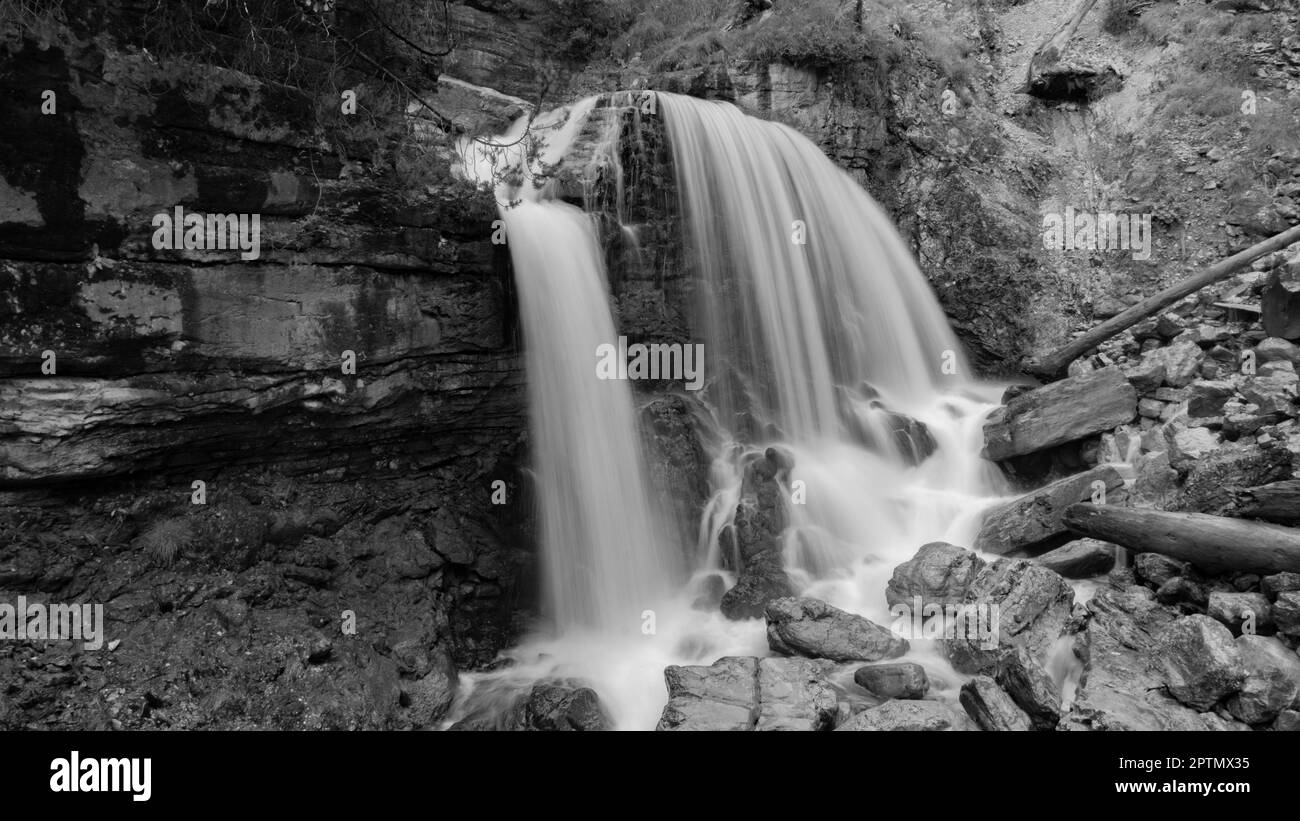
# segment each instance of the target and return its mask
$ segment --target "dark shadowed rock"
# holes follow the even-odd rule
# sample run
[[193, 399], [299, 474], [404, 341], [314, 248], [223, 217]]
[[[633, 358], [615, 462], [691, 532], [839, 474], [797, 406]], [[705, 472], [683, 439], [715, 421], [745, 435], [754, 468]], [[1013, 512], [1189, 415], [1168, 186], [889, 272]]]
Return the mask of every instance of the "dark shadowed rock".
[[915, 596], [920, 596], [923, 604], [954, 604], [962, 602], [972, 580], [985, 566], [984, 560], [971, 551], [943, 542], [934, 542], [922, 546], [912, 558], [896, 567], [886, 589], [886, 600], [892, 606], [901, 604], [912, 608]]
[[1277, 639], [1254, 635], [1243, 635], [1235, 639], [1242, 663], [1245, 679], [1239, 691], [1227, 699], [1226, 706], [1231, 714], [1242, 722], [1253, 725], [1263, 724], [1273, 721], [1284, 709], [1300, 707], [1300, 658]]
[[1076, 579], [1088, 578], [1108, 573], [1114, 566], [1116, 555], [1116, 545], [1091, 538], [1077, 540], [1035, 557], [1033, 561], [1067, 578]]
[[1062, 715], [1060, 694], [1052, 679], [1038, 662], [1022, 649], [1004, 656], [997, 668], [996, 681], [1029, 718], [1034, 729], [1048, 730], [1055, 729]]
[[1228, 628], [1206, 616], [1192, 615], [1179, 619], [1162, 630], [1159, 636], [1159, 660], [1169, 692], [1182, 703], [1200, 710], [1210, 710], [1222, 699], [1236, 692], [1244, 681], [1241, 656]]
[[543, 681], [535, 685], [529, 694], [516, 709], [513, 729], [547, 731], [600, 731], [612, 729], [611, 722], [594, 690], [576, 683], [567, 681]]
[[442, 655], [431, 671], [417, 681], [405, 683], [403, 689], [403, 703], [407, 705], [408, 716], [415, 728], [436, 727], [452, 705], [458, 688], [458, 674], [448, 658]]
[[1288, 449], [1278, 444], [1256, 445], [1252, 442], [1228, 444], [1209, 453], [1194, 463], [1189, 472], [1173, 509], [1219, 515], [1236, 516], [1236, 495], [1246, 489], [1291, 478], [1292, 454]]
[[777, 653], [842, 661], [875, 661], [899, 657], [908, 650], [908, 642], [866, 618], [840, 610], [820, 600], [811, 598], [781, 598], [769, 603], [766, 610], [768, 644]]
[[727, 618], [737, 620], [762, 617], [766, 604], [776, 598], [792, 595], [793, 590], [784, 569], [779, 540], [789, 521], [783, 484], [793, 463], [793, 458], [786, 449], [772, 447], [759, 457], [751, 459], [746, 466], [734, 522], [737, 556], [732, 557], [739, 565], [738, 583], [721, 598], [720, 609]]
[[708, 666], [668, 666], [664, 673], [669, 699], [656, 729], [661, 730], [749, 730], [756, 724], [758, 707], [758, 659], [750, 657], [725, 657]]
[[1050, 384], [1016, 397], [992, 414], [984, 426], [985, 442], [984, 455], [989, 459], [1000, 460], [1032, 453], [1109, 430], [1134, 419], [1137, 407], [1137, 392], [1118, 368], [1108, 367]]
[[894, 700], [860, 712], [838, 727], [835, 731], [955, 731], [972, 729], [972, 724], [966, 716], [955, 711], [941, 702], [925, 700]]
[[772, 552], [764, 552], [749, 560], [734, 586], [723, 595], [720, 602], [720, 610], [728, 619], [739, 620], [763, 617], [767, 605], [773, 600], [791, 596], [794, 590], [784, 569], [779, 554]]
[[1157, 588], [1173, 578], [1184, 575], [1189, 571], [1186, 563], [1157, 553], [1138, 553], [1134, 558], [1134, 572], [1137, 579]]
[[860, 686], [885, 699], [920, 699], [929, 691], [930, 683], [922, 665], [910, 662], [899, 662], [872, 665], [859, 668], [854, 672], [854, 681]]
[[1061, 537], [1068, 532], [1063, 522], [1064, 510], [1073, 504], [1091, 499], [1100, 492], [1099, 501], [1114, 503], [1123, 500], [1124, 478], [1111, 466], [1099, 466], [1084, 473], [1059, 480], [1019, 498], [992, 508], [986, 512], [974, 545], [975, 549], [1000, 555], [1031, 548]]
[[988, 731], [1027, 731], [1034, 728], [1031, 719], [993, 679], [986, 676], [976, 676], [962, 686], [959, 696], [960, 702], [968, 714], [981, 729]]

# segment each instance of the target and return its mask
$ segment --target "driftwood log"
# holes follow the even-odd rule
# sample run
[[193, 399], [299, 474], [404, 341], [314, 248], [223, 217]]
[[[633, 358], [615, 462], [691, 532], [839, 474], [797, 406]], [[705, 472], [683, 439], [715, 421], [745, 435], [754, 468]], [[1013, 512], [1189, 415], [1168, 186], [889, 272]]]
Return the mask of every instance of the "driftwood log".
[[1138, 552], [1154, 552], [1189, 562], [1207, 572], [1225, 572], [1236, 571], [1269, 574], [1285, 571], [1300, 572], [1300, 530], [1263, 522], [1193, 513], [1127, 508], [1117, 506], [1080, 503], [1067, 508], [1064, 520], [1067, 528], [1077, 533], [1120, 545]]

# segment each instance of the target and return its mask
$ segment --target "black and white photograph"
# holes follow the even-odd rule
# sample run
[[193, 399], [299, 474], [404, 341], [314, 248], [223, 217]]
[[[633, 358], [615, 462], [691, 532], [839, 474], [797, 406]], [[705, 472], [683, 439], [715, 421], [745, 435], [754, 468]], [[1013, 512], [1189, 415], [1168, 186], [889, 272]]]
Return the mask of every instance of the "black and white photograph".
[[[1066, 791], [1082, 802], [1126, 792], [1183, 793], [1222, 811], [1293, 788], [1261, 768], [1293, 766], [1296, 748], [1273, 734], [1300, 727], [1300, 1], [1263, 0], [0, 0], [0, 735], [11, 750], [38, 736], [60, 754], [27, 755], [34, 795], [145, 806], [168, 789], [162, 744], [218, 757], [205, 737], [272, 762], [320, 744], [398, 744], [405, 756], [559, 758], [562, 743], [502, 733], [700, 731], [697, 753], [734, 731], [902, 732], [888, 737], [736, 742], [730, 757], [945, 754], [1051, 780], [1098, 733], [1110, 738]], [[613, 747], [567, 740], [562, 749], [601, 758]]]

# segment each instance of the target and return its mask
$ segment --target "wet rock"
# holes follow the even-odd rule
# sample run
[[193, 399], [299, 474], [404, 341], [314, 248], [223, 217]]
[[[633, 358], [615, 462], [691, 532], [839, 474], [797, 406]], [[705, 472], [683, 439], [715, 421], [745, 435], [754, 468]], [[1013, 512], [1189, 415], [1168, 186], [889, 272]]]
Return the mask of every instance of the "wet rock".
[[1157, 354], [1164, 363], [1166, 372], [1165, 383], [1175, 388], [1186, 386], [1196, 379], [1205, 356], [1200, 347], [1194, 341], [1180, 338], [1168, 346], [1158, 350]]
[[1117, 547], [1111, 543], [1089, 538], [1084, 538], [1069, 543], [1034, 558], [1034, 562], [1055, 572], [1066, 578], [1081, 579], [1106, 574], [1114, 567]]
[[1188, 402], [1188, 415], [1193, 418], [1219, 416], [1223, 414], [1224, 404], [1235, 394], [1235, 385], [1230, 381], [1199, 381], [1192, 384], [1189, 389]]
[[1016, 705], [1024, 711], [1034, 729], [1047, 730], [1054, 729], [1059, 722], [1062, 714], [1060, 695], [1052, 679], [1038, 662], [1022, 649], [1004, 655], [998, 666], [995, 679]]
[[899, 657], [907, 651], [909, 642], [867, 619], [838, 609], [818, 599], [806, 598], [781, 598], [769, 603], [766, 610], [768, 643], [772, 650], [779, 653], [840, 661], [875, 661]]
[[526, 698], [516, 708], [511, 729], [539, 731], [600, 731], [612, 729], [611, 722], [594, 690], [571, 681], [542, 681], [534, 686]]
[[1300, 708], [1300, 658], [1277, 639], [1254, 635], [1243, 635], [1235, 639], [1245, 676], [1239, 691], [1227, 700], [1226, 708], [1235, 717], [1244, 723], [1255, 725], [1271, 722], [1286, 708]]
[[1177, 606], [1183, 613], [1204, 613], [1207, 605], [1207, 599], [1205, 591], [1200, 585], [1188, 578], [1180, 576], [1169, 579], [1156, 589], [1156, 598], [1160, 603], [1171, 606]]
[[962, 602], [973, 579], [987, 564], [972, 551], [943, 542], [934, 542], [922, 546], [912, 558], [896, 567], [886, 589], [886, 600], [892, 606], [902, 605], [912, 608], [915, 597], [919, 596], [924, 604], [956, 604]]
[[835, 731], [956, 731], [972, 729], [972, 725], [969, 719], [941, 702], [924, 700], [894, 700], [856, 714]]
[[1188, 572], [1188, 565], [1182, 561], [1156, 553], [1139, 553], [1134, 558], [1134, 571], [1137, 579], [1154, 587], [1158, 588], [1173, 578], [1184, 575]]
[[1254, 349], [1257, 365], [1278, 361], [1286, 361], [1294, 365], [1300, 365], [1300, 346], [1279, 337], [1270, 337], [1257, 344]]
[[728, 657], [717, 660], [710, 666], [669, 666], [664, 673], [669, 699], [656, 730], [751, 730], [756, 723], [758, 707], [758, 659], [750, 657]]
[[736, 584], [721, 597], [720, 611], [729, 619], [740, 620], [763, 617], [767, 607], [772, 601], [790, 596], [795, 592], [783, 567], [780, 556], [772, 552], [765, 552], [750, 559], [741, 573]]
[[1164, 428], [1164, 436], [1171, 467], [1179, 471], [1186, 471], [1197, 461], [1218, 448], [1221, 443], [1220, 437], [1210, 430], [1202, 427], [1186, 427], [1172, 422]]
[[1300, 266], [1289, 265], [1276, 268], [1271, 271], [1261, 294], [1262, 322], [1270, 337], [1286, 340], [1300, 340]]
[[1125, 376], [1139, 395], [1150, 393], [1162, 385], [1165, 378], [1165, 364], [1159, 357], [1149, 356], [1128, 365], [1122, 366]]
[[1133, 491], [1138, 500], [1162, 506], [1177, 493], [1179, 488], [1177, 471], [1172, 468], [1167, 451], [1162, 450], [1145, 455], [1139, 460]]
[[1272, 633], [1274, 627], [1271, 614], [1271, 607], [1266, 596], [1262, 593], [1213, 591], [1209, 593], [1207, 605], [1207, 615], [1228, 627], [1234, 634], [1247, 633], [1256, 633], [1267, 634]]
[[1249, 402], [1257, 406], [1260, 413], [1271, 414], [1295, 415], [1294, 401], [1300, 391], [1300, 381], [1293, 375], [1257, 376], [1246, 380], [1240, 389], [1242, 396]]
[[407, 705], [407, 717], [415, 728], [434, 728], [445, 717], [455, 698], [459, 683], [458, 674], [448, 658], [443, 654], [433, 665], [433, 669], [417, 681], [405, 683], [403, 690], [404, 695], [403, 703]]
[[1064, 510], [1072, 504], [1098, 497], [1108, 503], [1121, 501], [1125, 497], [1123, 477], [1112, 467], [1101, 466], [1080, 474], [1056, 481], [1043, 488], [991, 509], [985, 513], [982, 524], [974, 545], [975, 549], [996, 554], [1004, 554], [1031, 548], [1062, 537], [1068, 532], [1063, 522]]
[[1132, 420], [1136, 413], [1137, 393], [1118, 368], [1108, 367], [1090, 373], [1056, 382], [1016, 397], [991, 415], [984, 426], [986, 459], [1000, 460], [1032, 453], [1109, 430]]
[[853, 675], [856, 684], [885, 699], [920, 699], [929, 691], [930, 683], [923, 667], [918, 664], [909, 662], [877, 664], [858, 668]]
[[1169, 692], [1182, 703], [1199, 710], [1210, 710], [1221, 700], [1237, 691], [1244, 680], [1240, 653], [1228, 628], [1206, 616], [1192, 615], [1179, 619], [1164, 629], [1159, 636], [1158, 657]]
[[1162, 676], [1155, 664], [1158, 634], [1178, 617], [1177, 611], [1157, 603], [1151, 591], [1143, 587], [1130, 586], [1122, 588], [1103, 588], [1084, 606], [1088, 621], [1074, 648], [1084, 666], [1074, 700], [1060, 726], [1065, 729], [1098, 730], [1201, 730], [1205, 728], [1196, 712], [1180, 704], [1164, 692]]
[[1280, 712], [1272, 726], [1273, 731], [1300, 731], [1300, 710], [1288, 709]]
[[833, 729], [837, 708], [836, 692], [825, 680], [826, 663], [804, 658], [762, 658], [758, 664], [758, 714], [754, 729], [758, 731], [819, 731]]
[[971, 630], [957, 631], [957, 635], [944, 641], [944, 652], [957, 671], [968, 673], [984, 673], [995, 669], [1005, 655], [1023, 648], [1033, 659], [1043, 659], [1063, 631], [1071, 616], [1074, 593], [1068, 582], [1055, 572], [1027, 561], [1002, 559], [984, 568], [970, 585], [964, 603], [976, 607], [975, 613], [988, 612], [991, 629], [989, 637], [973, 635]]
[[1028, 731], [1034, 728], [1031, 719], [993, 679], [986, 676], [976, 676], [962, 686], [959, 697], [960, 702], [968, 714], [981, 729], [988, 731]]

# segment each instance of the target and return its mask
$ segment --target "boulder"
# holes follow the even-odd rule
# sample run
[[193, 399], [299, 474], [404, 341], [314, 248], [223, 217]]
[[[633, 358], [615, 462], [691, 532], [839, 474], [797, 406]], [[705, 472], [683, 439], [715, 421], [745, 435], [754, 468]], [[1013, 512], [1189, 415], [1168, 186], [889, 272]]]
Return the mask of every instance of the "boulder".
[[838, 727], [835, 731], [955, 731], [972, 729], [972, 725], [965, 715], [960, 714], [941, 702], [926, 700], [895, 700], [860, 712]]
[[825, 678], [827, 663], [803, 658], [764, 658], [758, 661], [758, 712], [754, 730], [759, 731], [819, 731], [833, 729], [837, 706], [836, 694]]
[[1219, 515], [1234, 515], [1236, 508], [1236, 495], [1245, 489], [1290, 478], [1292, 469], [1292, 453], [1283, 446], [1271, 443], [1260, 446], [1254, 444], [1232, 443], [1215, 449], [1191, 465], [1173, 509]]
[[1083, 538], [1069, 543], [1034, 558], [1034, 562], [1067, 578], [1081, 579], [1107, 574], [1115, 565], [1117, 546], [1097, 539]]
[[922, 665], [910, 662], [877, 664], [861, 667], [854, 672], [854, 682], [883, 699], [920, 699], [929, 691], [930, 683]]
[[740, 574], [736, 584], [722, 595], [719, 607], [725, 617], [732, 620], [742, 620], [762, 617], [768, 604], [773, 600], [793, 595], [794, 589], [785, 571], [779, 552], [765, 552], [755, 556], [748, 561]]
[[1036, 661], [1045, 658], [1070, 619], [1075, 594], [1068, 582], [1055, 572], [1027, 561], [1002, 559], [984, 568], [970, 585], [964, 603], [988, 611], [993, 629], [990, 637], [974, 635], [968, 630], [944, 641], [944, 650], [948, 659], [959, 672], [974, 674], [992, 672], [1007, 653], [1023, 648]]
[[1032, 548], [1062, 537], [1068, 532], [1063, 522], [1064, 510], [1072, 504], [1090, 499], [1100, 492], [1105, 502], [1112, 503], [1124, 499], [1124, 479], [1114, 467], [1100, 466], [1083, 473], [1056, 481], [1043, 488], [992, 508], [986, 512], [974, 545], [975, 549], [1000, 555]]
[[1295, 374], [1281, 374], [1270, 376], [1257, 376], [1246, 379], [1239, 391], [1245, 399], [1258, 407], [1258, 412], [1265, 414], [1280, 414], [1288, 416], [1295, 416], [1294, 401], [1300, 391], [1300, 383]]
[[1179, 619], [1163, 629], [1159, 636], [1157, 653], [1168, 691], [1181, 703], [1199, 710], [1209, 710], [1224, 698], [1238, 691], [1244, 679], [1241, 655], [1228, 628], [1206, 616], [1190, 615]]
[[1262, 321], [1266, 332], [1272, 337], [1287, 340], [1300, 340], [1300, 266], [1294, 265], [1279, 266], [1271, 271], [1261, 294]]
[[446, 655], [440, 655], [430, 671], [417, 681], [404, 683], [402, 703], [407, 705], [408, 716], [415, 728], [428, 727], [436, 727], [448, 712], [455, 698], [459, 683], [457, 672]]
[[887, 629], [863, 617], [845, 612], [820, 600], [811, 598], [781, 598], [769, 603], [766, 610], [768, 644], [777, 653], [841, 661], [875, 661], [900, 657], [908, 650], [908, 642]]
[[758, 703], [758, 659], [750, 657], [725, 657], [708, 666], [668, 666], [664, 672], [669, 698], [656, 730], [751, 730], [757, 721]]
[[1277, 593], [1272, 605], [1272, 615], [1278, 632], [1288, 637], [1300, 638], [1300, 591], [1293, 590]]
[[1108, 367], [1079, 376], [1059, 381], [1018, 396], [992, 414], [984, 426], [986, 459], [999, 460], [1029, 454], [1109, 430], [1132, 420], [1136, 414], [1137, 392], [1118, 368]]
[[1235, 394], [1235, 385], [1230, 381], [1196, 381], [1189, 387], [1188, 398], [1188, 415], [1193, 418], [1204, 417], [1211, 417], [1223, 415], [1224, 404]]
[[1238, 692], [1226, 701], [1226, 709], [1235, 717], [1246, 724], [1259, 725], [1271, 722], [1285, 709], [1300, 708], [1300, 657], [1275, 638], [1253, 635], [1241, 635], [1235, 641], [1242, 662], [1245, 679]]
[[1269, 337], [1257, 344], [1254, 349], [1257, 365], [1278, 361], [1286, 361], [1294, 365], [1300, 365], [1300, 345], [1278, 337]]
[[1272, 633], [1274, 628], [1269, 601], [1263, 593], [1214, 591], [1208, 594], [1207, 615], [1228, 627], [1234, 634], [1247, 633]]
[[993, 679], [986, 676], [976, 676], [962, 686], [959, 697], [960, 702], [969, 715], [981, 729], [988, 731], [1027, 731], [1034, 728], [1031, 719]]
[[1159, 588], [1171, 579], [1184, 575], [1188, 572], [1188, 566], [1185, 562], [1157, 553], [1138, 553], [1134, 558], [1134, 572], [1137, 579], [1155, 588]]
[[995, 680], [1005, 691], [1016, 705], [1021, 708], [1028, 717], [1034, 729], [1047, 730], [1055, 729], [1061, 718], [1062, 710], [1060, 694], [1053, 680], [1036, 660], [1022, 649], [1004, 655], [998, 666]]
[[572, 681], [562, 680], [548, 680], [537, 683], [521, 703], [516, 706], [510, 729], [545, 731], [599, 731], [612, 729], [612, 723], [595, 691]]
[[1166, 373], [1165, 384], [1175, 388], [1186, 386], [1196, 379], [1205, 356], [1197, 342], [1181, 336], [1168, 346], [1160, 349], [1156, 352], [1164, 364]]
[[1262, 577], [1260, 584], [1261, 590], [1271, 601], [1276, 599], [1280, 593], [1291, 591], [1300, 591], [1300, 573], [1292, 572], [1282, 572]]
[[923, 604], [955, 604], [963, 602], [970, 584], [978, 573], [986, 566], [986, 562], [973, 552], [944, 542], [934, 542], [922, 546], [912, 558], [896, 567], [886, 589], [886, 599], [891, 607], [901, 605], [911, 608], [916, 597], [920, 597]]

